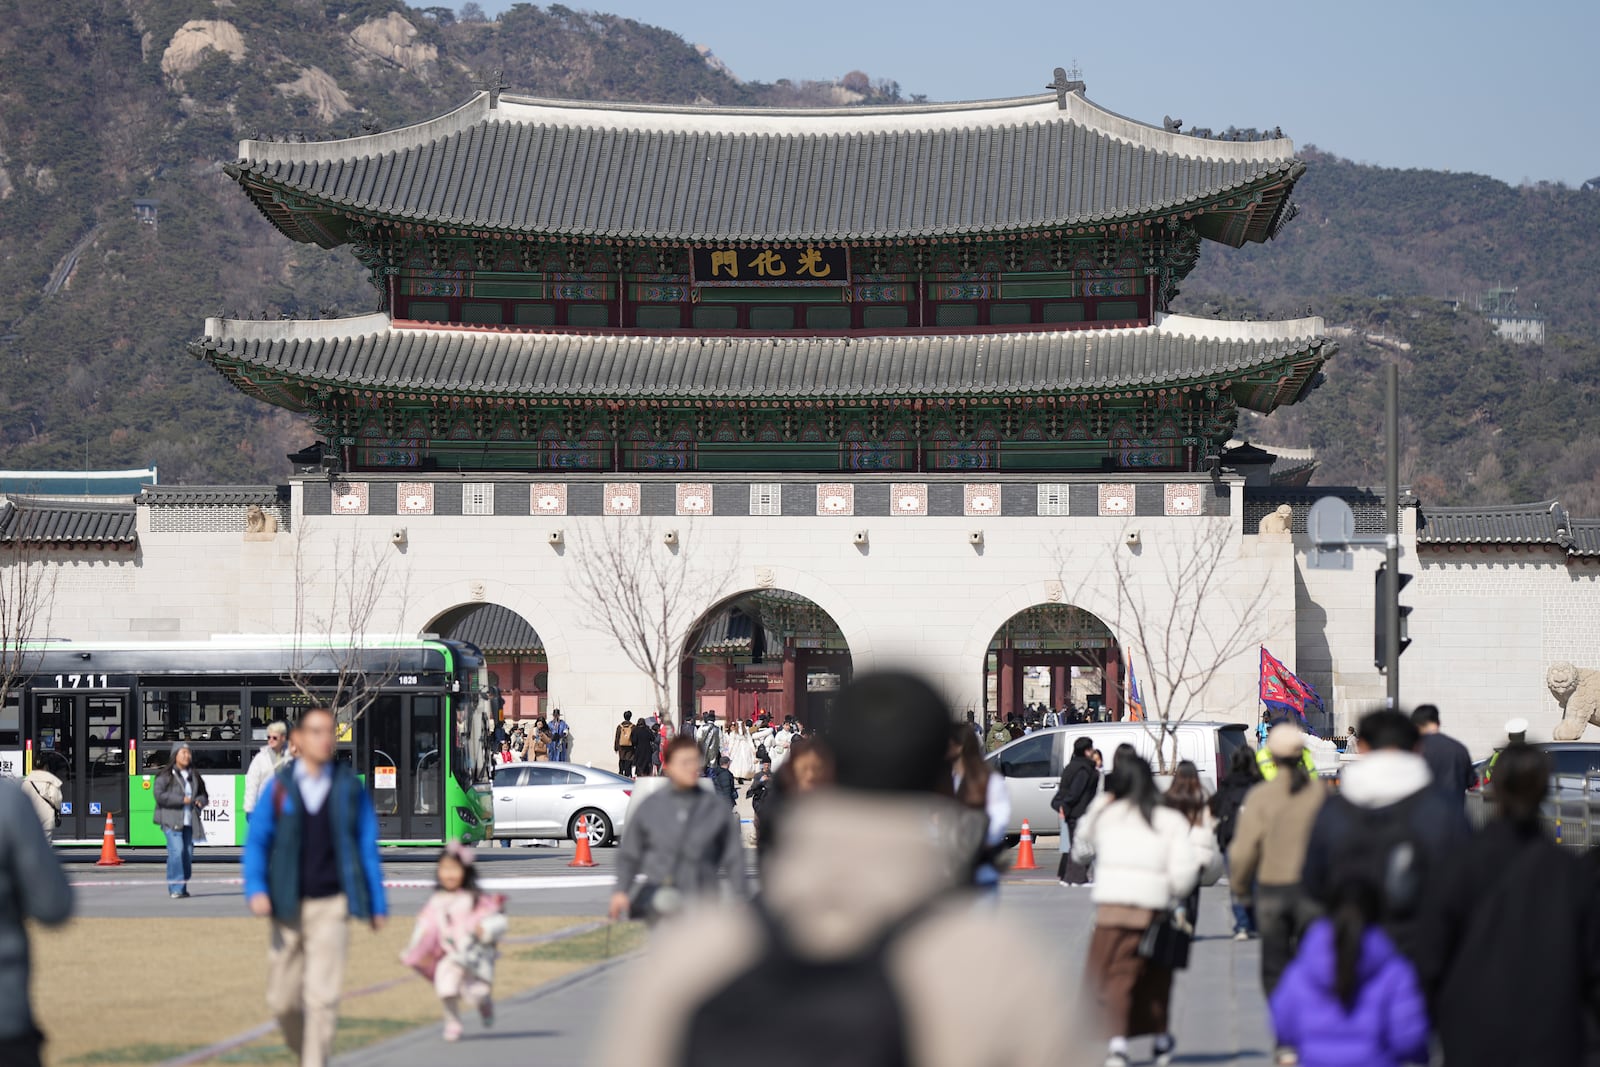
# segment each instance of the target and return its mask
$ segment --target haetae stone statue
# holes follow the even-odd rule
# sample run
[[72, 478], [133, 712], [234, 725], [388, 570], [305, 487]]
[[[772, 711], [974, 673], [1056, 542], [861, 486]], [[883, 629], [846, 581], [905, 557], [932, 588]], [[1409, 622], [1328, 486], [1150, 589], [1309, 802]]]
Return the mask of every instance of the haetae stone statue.
[[1258, 526], [1258, 534], [1266, 536], [1277, 536], [1286, 538], [1291, 534], [1293, 509], [1289, 504], [1280, 504], [1274, 511], [1262, 517]]
[[274, 538], [278, 529], [278, 518], [257, 505], [253, 504], [247, 508], [245, 519], [245, 529], [244, 540], [249, 541], [268, 541]]
[[1600, 726], [1600, 671], [1579, 668], [1569, 662], [1561, 661], [1551, 665], [1547, 672], [1546, 683], [1550, 692], [1562, 709], [1564, 718], [1553, 730], [1552, 736], [1554, 741], [1572, 741], [1580, 739], [1590, 722]]

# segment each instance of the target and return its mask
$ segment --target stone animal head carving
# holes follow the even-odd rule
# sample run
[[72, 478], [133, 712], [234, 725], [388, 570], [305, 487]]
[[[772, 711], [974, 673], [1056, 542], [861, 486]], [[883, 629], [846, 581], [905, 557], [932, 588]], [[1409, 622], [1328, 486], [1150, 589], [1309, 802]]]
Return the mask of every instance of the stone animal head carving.
[[247, 533], [260, 533], [266, 531], [266, 516], [262, 508], [253, 504], [246, 509], [245, 526]]
[[1546, 684], [1551, 693], [1562, 705], [1577, 690], [1580, 680], [1579, 669], [1569, 662], [1561, 661], [1552, 664], [1546, 673]]

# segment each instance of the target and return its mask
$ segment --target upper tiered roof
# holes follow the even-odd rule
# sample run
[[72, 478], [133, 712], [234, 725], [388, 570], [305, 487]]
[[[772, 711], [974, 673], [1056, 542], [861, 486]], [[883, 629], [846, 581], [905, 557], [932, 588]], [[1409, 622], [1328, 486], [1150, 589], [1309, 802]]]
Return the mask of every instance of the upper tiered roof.
[[1302, 167], [1288, 138], [1241, 141], [1192, 136], [1136, 122], [1099, 107], [1076, 91], [995, 101], [833, 109], [748, 109], [567, 102], [482, 93], [444, 116], [397, 130], [319, 143], [241, 142], [238, 160], [226, 167], [274, 223], [292, 238], [332, 247], [347, 238], [351, 218], [421, 225], [469, 235], [512, 234], [691, 244], [734, 241], [846, 243], [943, 238], [1103, 226], [1155, 218], [1195, 218], [1202, 235], [1234, 245], [1271, 236]]

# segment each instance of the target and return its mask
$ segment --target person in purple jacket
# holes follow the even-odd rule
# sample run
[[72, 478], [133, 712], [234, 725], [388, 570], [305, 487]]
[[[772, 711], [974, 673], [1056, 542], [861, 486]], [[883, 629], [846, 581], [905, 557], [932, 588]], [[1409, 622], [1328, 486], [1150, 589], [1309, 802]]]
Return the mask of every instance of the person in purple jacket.
[[1351, 880], [1339, 886], [1331, 916], [1312, 923], [1269, 1002], [1280, 1048], [1276, 1063], [1316, 1067], [1395, 1067], [1407, 1063], [1422, 1064], [1428, 1062], [1430, 1030], [1426, 1004], [1414, 969], [1378, 924], [1379, 898], [1376, 888], [1365, 882]]

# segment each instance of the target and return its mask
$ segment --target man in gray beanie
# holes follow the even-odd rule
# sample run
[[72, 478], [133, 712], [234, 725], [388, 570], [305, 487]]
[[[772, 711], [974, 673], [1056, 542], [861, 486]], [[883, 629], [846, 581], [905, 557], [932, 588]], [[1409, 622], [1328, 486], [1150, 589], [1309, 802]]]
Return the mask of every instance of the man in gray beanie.
[[[1014, 1025], [973, 1025], [1013, 1014], [1017, 1005], [1059, 985], [1054, 971], [1037, 955], [1035, 938], [991, 910], [976, 909], [966, 891], [978, 837], [960, 832], [970, 813], [955, 803], [947, 755], [954, 716], [941, 695], [909, 674], [881, 673], [861, 677], [839, 692], [825, 741], [833, 750], [834, 784], [796, 797], [785, 813], [784, 832], [763, 868], [761, 898], [753, 905], [733, 901], [696, 909], [658, 927], [649, 952], [629, 972], [618, 997], [630, 1026], [609, 1029], [599, 1063], [637, 1067], [744, 1062], [753, 1054], [774, 1066], [837, 1062], [848, 1049], [859, 1062], [902, 1062], [914, 1067], [1060, 1067], [1076, 1063], [1068, 1041], [1071, 1011], [1040, 1012]], [[885, 983], [893, 996], [853, 996], [853, 989], [882, 994]], [[779, 998], [764, 1005], [742, 1003], [769, 995]], [[761, 1009], [783, 1003], [780, 1013]]]

